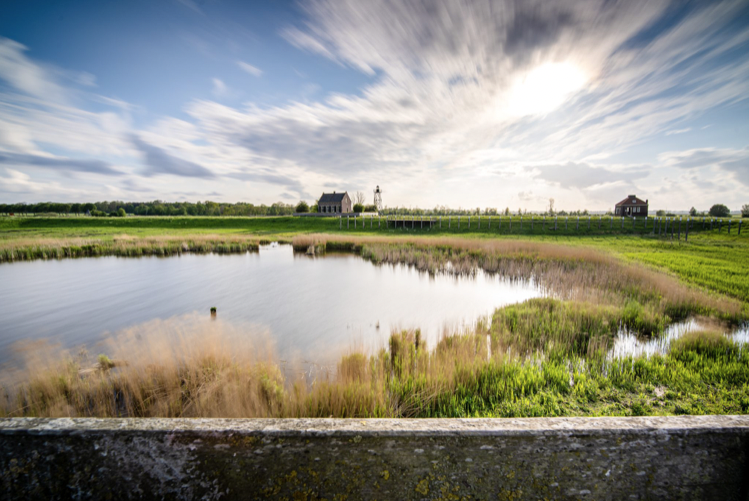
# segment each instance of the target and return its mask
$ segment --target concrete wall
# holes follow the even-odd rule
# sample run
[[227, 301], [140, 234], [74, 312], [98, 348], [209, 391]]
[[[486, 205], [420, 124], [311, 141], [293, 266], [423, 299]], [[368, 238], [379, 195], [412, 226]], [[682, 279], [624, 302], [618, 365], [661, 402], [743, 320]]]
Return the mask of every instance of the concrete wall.
[[515, 499], [749, 499], [749, 416], [706, 416], [698, 417], [640, 418], [478, 419], [434, 420], [234, 419], [0, 419], [0, 462], [2, 499], [200, 498], [205, 499]]

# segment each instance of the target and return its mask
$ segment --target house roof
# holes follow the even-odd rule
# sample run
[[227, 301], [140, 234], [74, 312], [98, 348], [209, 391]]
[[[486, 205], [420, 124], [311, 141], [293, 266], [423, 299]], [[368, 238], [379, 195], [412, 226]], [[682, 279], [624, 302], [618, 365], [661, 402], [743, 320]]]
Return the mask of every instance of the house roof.
[[631, 195], [626, 198], [615, 205], [615, 206], [628, 205], [647, 205], [647, 202], [640, 199], [634, 195]]
[[317, 203], [337, 203], [342, 202], [347, 193], [346, 192], [342, 193], [323, 193], [321, 197]]

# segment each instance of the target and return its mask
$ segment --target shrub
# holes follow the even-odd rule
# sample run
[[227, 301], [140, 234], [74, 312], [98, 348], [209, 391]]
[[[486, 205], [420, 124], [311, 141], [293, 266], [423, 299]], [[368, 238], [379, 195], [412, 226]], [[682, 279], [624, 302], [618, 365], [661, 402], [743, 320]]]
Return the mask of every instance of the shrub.
[[710, 208], [709, 212], [710, 216], [715, 217], [730, 217], [730, 211], [726, 205], [720, 204], [715, 204]]
[[741, 212], [742, 218], [749, 218], [749, 204], [744, 204], [742, 207]]
[[309, 207], [307, 203], [303, 200], [299, 202], [295, 208], [296, 213], [308, 213], [309, 211]]
[[353, 210], [355, 213], [359, 213], [363, 212], [364, 208], [365, 207], [361, 204], [354, 204], [353, 209]]
[[117, 211], [117, 217], [126, 217], [127, 215], [124, 209], [125, 208], [119, 208]]

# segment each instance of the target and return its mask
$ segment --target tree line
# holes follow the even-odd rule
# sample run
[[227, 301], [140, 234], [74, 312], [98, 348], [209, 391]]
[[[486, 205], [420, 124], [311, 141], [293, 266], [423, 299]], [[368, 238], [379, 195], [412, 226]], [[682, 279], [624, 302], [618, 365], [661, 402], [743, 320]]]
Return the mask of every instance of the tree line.
[[[291, 215], [295, 213], [317, 212], [317, 203], [310, 205], [303, 200], [294, 205], [278, 202], [269, 205], [240, 202], [236, 203], [220, 203], [211, 201], [185, 202], [167, 202], [156, 200], [148, 202], [136, 202], [108, 201], [92, 203], [65, 203], [45, 202], [33, 204], [20, 203], [10, 204], [0, 203], [0, 214], [37, 215], [43, 214], [68, 215], [90, 215], [96, 217], [124, 217], [128, 215], [155, 216], [272, 216]], [[491, 208], [456, 209], [439, 205], [431, 209], [408, 207], [386, 207], [381, 211], [382, 215], [437, 216], [480, 215], [492, 216], [501, 215], [522, 215], [531, 213], [521, 208], [516, 210]], [[693, 206], [689, 212], [691, 216], [702, 217], [730, 217], [730, 210], [724, 204], [715, 204], [707, 211], [699, 212]], [[548, 208], [540, 212], [533, 212], [534, 215], [551, 216], [586, 216], [590, 214], [587, 209], [573, 211], [555, 210], [553, 200]], [[377, 212], [375, 205], [364, 205], [358, 196], [353, 207], [354, 212]], [[741, 209], [742, 217], [749, 218], [749, 204], [744, 204]], [[656, 216], [673, 216], [674, 214], [658, 210]]]
[[0, 214], [11, 214], [26, 215], [31, 214], [82, 215], [86, 214], [97, 217], [108, 217], [132, 215], [153, 216], [266, 216], [289, 215], [295, 213], [295, 205], [278, 202], [268, 205], [263, 204], [257, 205], [243, 202], [233, 203], [220, 203], [211, 201], [185, 202], [166, 202], [159, 200], [147, 202], [133, 202], [111, 201], [80, 203], [64, 203], [46, 202], [31, 204], [22, 203], [4, 204], [0, 203]]

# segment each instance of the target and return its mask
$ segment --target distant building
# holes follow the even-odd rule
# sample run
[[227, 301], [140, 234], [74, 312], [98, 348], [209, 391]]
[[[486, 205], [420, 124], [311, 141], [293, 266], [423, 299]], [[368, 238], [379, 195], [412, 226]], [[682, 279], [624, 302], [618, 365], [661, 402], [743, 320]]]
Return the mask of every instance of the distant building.
[[637, 195], [629, 195], [628, 197], [615, 205], [615, 215], [623, 217], [644, 217], [648, 215], [648, 200], [643, 201], [635, 196]]
[[318, 202], [318, 212], [320, 213], [343, 214], [352, 212], [352, 202], [347, 192], [341, 193], [332, 192], [334, 193], [323, 193]]

